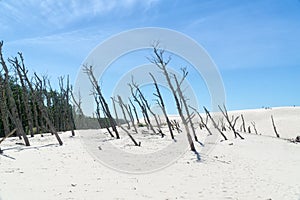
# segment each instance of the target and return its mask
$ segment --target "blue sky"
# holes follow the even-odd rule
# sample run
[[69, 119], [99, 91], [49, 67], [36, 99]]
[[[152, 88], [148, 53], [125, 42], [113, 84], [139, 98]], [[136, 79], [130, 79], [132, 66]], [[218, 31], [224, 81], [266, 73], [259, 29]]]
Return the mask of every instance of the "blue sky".
[[[30, 70], [49, 75], [54, 80], [61, 75], [70, 75], [71, 81], [75, 81], [80, 66], [89, 53], [100, 43], [109, 37], [120, 32], [135, 28], [150, 27], [161, 27], [175, 30], [187, 35], [195, 40], [206, 49], [220, 70], [226, 91], [227, 103], [229, 109], [259, 108], [263, 106], [281, 106], [300, 105], [300, 0], [255, 0], [251, 1], [237, 0], [189, 0], [185, 1], [173, 0], [95, 0], [80, 1], [72, 0], [67, 1], [47, 0], [0, 0], [1, 15], [0, 20], [0, 40], [5, 40], [4, 53], [6, 57], [14, 56], [19, 51], [23, 52], [27, 66]], [[201, 104], [209, 105], [209, 98], [204, 94]], [[193, 75], [189, 78], [193, 81]], [[107, 83], [103, 82], [103, 87]]]

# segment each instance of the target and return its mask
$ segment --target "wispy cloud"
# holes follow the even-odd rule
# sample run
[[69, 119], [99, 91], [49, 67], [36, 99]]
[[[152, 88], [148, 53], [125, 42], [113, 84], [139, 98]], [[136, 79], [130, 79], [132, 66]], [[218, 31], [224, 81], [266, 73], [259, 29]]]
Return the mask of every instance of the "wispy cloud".
[[40, 33], [45, 32], [48, 30], [55, 30], [67, 28], [76, 24], [82, 24], [82, 22], [94, 20], [100, 21], [101, 18], [110, 17], [112, 12], [119, 15], [126, 14], [134, 11], [136, 8], [140, 8], [146, 10], [150, 8], [160, 0], [157, 0], [99, 0], [71, 0], [67, 1], [47, 0], [39, 1], [41, 0], [19, 0], [17, 1], [0, 1], [1, 13], [0, 24], [4, 31], [9, 31], [13, 34], [14, 31], [18, 29], [29, 30], [35, 30]]

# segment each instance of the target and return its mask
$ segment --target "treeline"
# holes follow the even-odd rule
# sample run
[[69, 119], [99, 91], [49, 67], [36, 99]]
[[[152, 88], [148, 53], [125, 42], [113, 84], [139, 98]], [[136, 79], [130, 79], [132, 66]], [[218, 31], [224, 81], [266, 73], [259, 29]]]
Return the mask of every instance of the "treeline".
[[71, 89], [68, 77], [61, 77], [58, 79], [59, 85], [59, 89], [53, 89], [49, 79], [47, 76], [41, 76], [35, 73], [34, 73], [33, 77], [29, 77], [28, 72], [25, 66], [23, 55], [19, 52], [16, 57], [5, 59], [2, 52], [3, 42], [2, 40], [0, 43], [0, 122], [0, 137], [4, 137], [13, 134], [24, 140], [26, 146], [30, 145], [27, 135], [34, 138], [34, 135], [49, 132], [55, 135], [60, 145], [63, 144], [57, 132], [71, 130], [74, 137], [75, 133], [74, 110], [70, 102], [70, 95]]

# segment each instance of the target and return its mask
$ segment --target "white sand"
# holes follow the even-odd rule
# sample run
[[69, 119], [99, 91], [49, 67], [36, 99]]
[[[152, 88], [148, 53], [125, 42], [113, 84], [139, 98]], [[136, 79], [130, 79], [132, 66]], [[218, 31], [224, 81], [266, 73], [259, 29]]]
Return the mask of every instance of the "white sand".
[[[16, 138], [10, 138], [0, 145], [5, 154], [0, 156], [0, 199], [4, 200], [61, 199], [85, 199], [89, 200], [98, 199], [257, 199], [300, 200], [300, 175], [299, 171], [300, 161], [300, 144], [291, 143], [286, 140], [251, 134], [243, 134], [245, 140], [234, 139], [231, 132], [226, 133], [230, 140], [221, 142], [218, 138], [216, 145], [211, 144], [210, 154], [201, 155], [201, 162], [196, 162], [196, 157], [191, 151], [185, 151], [184, 155], [170, 166], [156, 172], [136, 175], [123, 173], [110, 169], [96, 160], [95, 156], [91, 156], [90, 152], [78, 134], [82, 136], [96, 131], [77, 131], [77, 136], [73, 138], [69, 137], [71, 133], [67, 132], [60, 135], [64, 142], [64, 146], [58, 146], [54, 136], [48, 135], [42, 138], [38, 136], [30, 139], [32, 146], [26, 147], [14, 144], [20, 141]], [[244, 113], [246, 123], [255, 119], [258, 131], [265, 135], [274, 136], [270, 116], [272, 111], [279, 133], [286, 138], [290, 138], [300, 134], [300, 108], [275, 108], [271, 110], [258, 109], [260, 110], [235, 111], [229, 113]], [[119, 148], [132, 153], [137, 152], [148, 153], [174, 142], [167, 137], [163, 139], [157, 136], [139, 134], [134, 136], [142, 143], [142, 147], [133, 147], [129, 139], [122, 135], [122, 139], [117, 141], [113, 140], [112, 143]], [[97, 144], [105, 151], [107, 141], [103, 142], [103, 134], [99, 133], [101, 137]], [[202, 140], [207, 133], [198, 129], [198, 135]], [[111, 155], [111, 159], [121, 159], [115, 155]], [[201, 152], [202, 147], [197, 143], [197, 149]]]

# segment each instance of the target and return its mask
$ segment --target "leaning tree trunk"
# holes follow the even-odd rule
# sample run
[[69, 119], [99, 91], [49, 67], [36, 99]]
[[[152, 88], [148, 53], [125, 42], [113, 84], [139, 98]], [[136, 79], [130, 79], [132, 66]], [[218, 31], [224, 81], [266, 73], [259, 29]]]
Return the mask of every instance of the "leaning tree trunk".
[[[190, 124], [194, 138], [196, 142], [198, 142], [198, 138], [197, 138], [193, 122], [192, 121], [192, 116], [190, 114], [186, 100], [181, 89], [180, 83], [179, 83], [177, 78], [175, 74], [173, 75], [174, 77], [177, 88], [177, 91], [185, 109], [187, 115], [188, 123]], [[184, 80], [187, 74], [186, 74], [184, 70], [183, 71], [183, 75], [184, 75], [182, 80]]]
[[[15, 100], [13, 96], [13, 94], [9, 81], [9, 71], [4, 60], [2, 52], [3, 41], [1, 41], [0, 44], [0, 61], [5, 73], [4, 81], [5, 89], [6, 93], [8, 97], [9, 107], [11, 111], [12, 117], [12, 119], [11, 119], [18, 131], [20, 135], [22, 135], [26, 146], [30, 146], [30, 144], [26, 134], [23, 128], [23, 126], [18, 114]], [[1, 82], [3, 81], [1, 80], [0, 80]]]
[[102, 106], [103, 111], [108, 118], [110, 125], [115, 133], [117, 139], [121, 139], [120, 138], [118, 131], [116, 127], [116, 125], [115, 121], [112, 116], [108, 105], [103, 95], [100, 87], [94, 75], [93, 71], [92, 66], [88, 67], [86, 66], [84, 69], [85, 73], [87, 74], [92, 85], [94, 89], [99, 97], [100, 102]]
[[[33, 124], [32, 112], [31, 111], [30, 104], [29, 100], [28, 89], [25, 84], [24, 79], [23, 75], [22, 77], [21, 68], [22, 67], [19, 63], [17, 58], [13, 59], [15, 60], [10, 60], [10, 61], [15, 68], [19, 77], [20, 82], [22, 87], [22, 91], [21, 95], [23, 102], [24, 107], [27, 120], [28, 124], [29, 134], [30, 132], [31, 137], [34, 137]], [[21, 55], [20, 52], [19, 55]]]
[[133, 97], [135, 102], [137, 102], [137, 103], [140, 107], [142, 111], [145, 121], [149, 130], [149, 127], [153, 133], [156, 133], [150, 120], [149, 117], [146, 107], [143, 103], [142, 100], [139, 100], [136, 93], [134, 93], [133, 88], [134, 87], [130, 84], [128, 84], [131, 90], [132, 97]]
[[169, 87], [173, 95], [174, 99], [175, 100], [177, 109], [181, 119], [186, 131], [187, 136], [191, 151], [197, 152], [192, 138], [190, 132], [187, 121], [186, 120], [183, 114], [178, 97], [177, 96], [176, 91], [173, 86], [170, 78], [169, 73], [167, 70], [167, 64], [168, 64], [170, 60], [166, 61], [164, 59], [164, 55], [163, 57], [164, 52], [163, 50], [159, 50], [156, 45], [154, 48], [153, 48], [155, 56], [152, 61], [163, 73], [167, 81]]
[[153, 79], [157, 94], [153, 94], [159, 98], [159, 102], [157, 102], [161, 109], [163, 113], [167, 123], [168, 127], [171, 137], [174, 140], [175, 139], [174, 136], [171, 123], [167, 114], [165, 105], [160, 91], [156, 80], [154, 76], [150, 73], [150, 75], [152, 78]]
[[[0, 80], [1, 82], [0, 83], [0, 109], [2, 122], [4, 130], [4, 134], [7, 135], [10, 133], [9, 123], [8, 114], [9, 110], [8, 112], [7, 107], [6, 96], [4, 86], [2, 83], [2, 80]], [[1, 73], [0, 75], [1, 76]], [[1, 79], [3, 78], [0, 78]]]
[[215, 121], [212, 117], [209, 112], [206, 108], [207, 107], [203, 107], [207, 115], [210, 119], [212, 121], [213, 125], [219, 132], [223, 137], [225, 141], [226, 139], [227, 141], [227, 137], [225, 135], [220, 129]]
[[197, 109], [190, 106], [189, 107], [197, 113], [200, 119], [201, 123], [208, 132], [210, 136], [211, 135], [213, 134], [211, 132], [207, 125], [207, 122], [204, 122], [204, 120], [200, 113], [197, 111]]
[[[59, 145], [63, 145], [63, 143], [56, 130], [54, 126], [49, 117], [46, 107], [44, 105], [42, 95], [41, 89], [42, 91], [42, 82], [39, 77], [38, 77], [36, 73], [35, 75], [37, 79], [37, 88], [39, 88], [40, 92], [38, 93], [37, 102], [38, 106], [42, 116], [45, 121], [46, 124], [50, 130], [51, 133], [55, 136], [59, 143]], [[31, 83], [29, 82], [28, 84], [30, 88], [32, 91], [33, 93], [33, 89]]]
[[133, 80], [132, 80], [132, 84], [136, 89], [136, 90], [139, 94], [139, 96], [141, 100], [144, 105], [144, 108], [145, 106], [154, 118], [157, 126], [160, 133], [162, 132], [161, 129], [159, 122], [156, 115], [152, 110], [149, 104], [148, 103], [148, 102], [141, 91], [139, 87], [136, 83], [133, 82]]
[[120, 127], [121, 126], [118, 115], [115, 103], [117, 103], [114, 101], [117, 101], [113, 98], [115, 97], [111, 97], [112, 102], [115, 115], [117, 126]]
[[240, 138], [241, 139], [245, 139], [236, 131], [234, 126], [229, 119], [228, 113], [226, 108], [225, 105], [223, 105], [224, 109], [224, 110], [219, 106], [218, 106], [223, 115], [227, 121], [229, 125], [231, 128], [231, 129], [234, 133], [235, 138], [237, 138], [238, 135]]
[[277, 138], [280, 138], [280, 136], [277, 131], [273, 117], [273, 115], [271, 115], [271, 117], [273, 128]]
[[137, 112], [136, 108], [130, 98], [129, 97], [129, 101], [132, 107], [135, 114], [136, 120], [137, 120], [137, 124], [140, 124], [139, 118]]
[[130, 124], [127, 118], [124, 108], [126, 106], [123, 106], [124, 104], [121, 97], [118, 95], [118, 102], [120, 107], [123, 114], [124, 119], [127, 124], [127, 129], [130, 129]]

